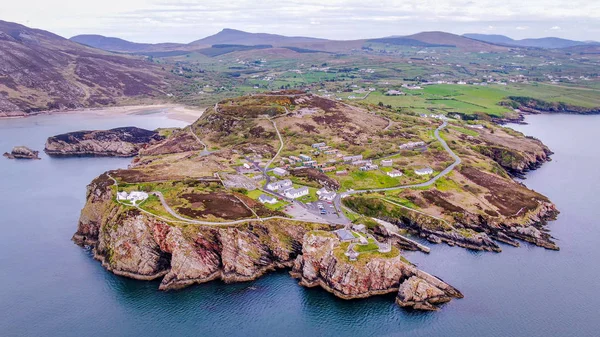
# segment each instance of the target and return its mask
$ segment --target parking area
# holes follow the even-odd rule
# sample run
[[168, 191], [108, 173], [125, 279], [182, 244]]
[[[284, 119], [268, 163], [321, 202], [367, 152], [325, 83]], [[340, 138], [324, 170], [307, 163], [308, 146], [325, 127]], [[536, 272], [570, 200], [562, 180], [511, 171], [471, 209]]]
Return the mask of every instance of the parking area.
[[306, 206], [307, 210], [311, 213], [322, 218], [331, 223], [338, 224], [345, 224], [345, 219], [339, 216], [337, 212], [335, 207], [332, 202], [320, 201], [311, 203], [307, 203]]

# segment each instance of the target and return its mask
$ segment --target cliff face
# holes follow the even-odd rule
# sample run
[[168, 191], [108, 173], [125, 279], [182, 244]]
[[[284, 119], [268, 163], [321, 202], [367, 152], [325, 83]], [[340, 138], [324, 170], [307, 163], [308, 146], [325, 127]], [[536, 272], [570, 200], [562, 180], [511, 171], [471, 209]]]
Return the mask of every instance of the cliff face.
[[522, 177], [526, 172], [537, 169], [544, 163], [550, 160], [551, 151], [544, 146], [537, 151], [529, 153], [525, 152], [521, 152], [504, 146], [492, 145], [487, 146], [479, 146], [475, 148], [482, 154], [492, 159], [511, 174]]
[[329, 233], [321, 232], [310, 232], [305, 235], [302, 253], [296, 260], [291, 275], [300, 279], [300, 284], [309, 287], [319, 286], [341, 298], [347, 299], [367, 297], [374, 295], [394, 292], [398, 292], [397, 301], [401, 306], [411, 307], [424, 310], [437, 310], [434, 304], [446, 302], [453, 298], [463, 298], [462, 294], [453, 287], [405, 262], [399, 254], [387, 253], [362, 259], [360, 255], [357, 261], [350, 261], [343, 253], [340, 241], [334, 236]]
[[81, 213], [78, 229], [72, 239], [78, 244], [91, 246], [96, 259], [100, 260], [103, 266], [115, 274], [142, 280], [162, 279], [159, 289], [164, 290], [178, 289], [194, 284], [219, 279], [225, 282], [239, 282], [253, 280], [276, 268], [293, 267], [292, 275], [301, 279], [300, 284], [309, 287], [319, 285], [339, 297], [347, 299], [365, 297], [399, 291], [397, 301], [400, 305], [425, 310], [436, 310], [435, 304], [462, 297], [462, 293], [440, 280], [419, 270], [404, 260], [395, 248], [389, 253], [363, 253], [356, 262], [351, 262], [343, 254], [340, 241], [328, 231], [330, 226], [280, 220], [274, 220], [253, 224], [239, 225], [235, 227], [186, 225], [182, 226], [169, 224], [136, 208], [123, 206], [113, 201], [114, 190], [113, 181], [107, 174], [103, 174], [88, 185], [87, 202]]
[[113, 191], [112, 182], [105, 173], [93, 181], [88, 187], [87, 202], [81, 214], [78, 229], [72, 239], [79, 245], [91, 245], [94, 249], [95, 257], [100, 260], [107, 269], [117, 274], [137, 279], [148, 280], [163, 277], [160, 290], [178, 289], [193, 284], [218, 279], [228, 282], [248, 281], [256, 278], [276, 268], [289, 267], [301, 251], [303, 236], [307, 231], [327, 227], [323, 225], [274, 220], [234, 227], [188, 225], [180, 227], [165, 222], [134, 208], [121, 206], [113, 201]]
[[104, 156], [131, 157], [137, 155], [141, 149], [149, 145], [157, 143], [164, 138], [155, 131], [146, 130], [134, 127], [123, 127], [109, 130], [93, 131], [81, 131], [68, 133], [50, 137], [48, 139], [45, 146], [45, 152], [51, 156]]

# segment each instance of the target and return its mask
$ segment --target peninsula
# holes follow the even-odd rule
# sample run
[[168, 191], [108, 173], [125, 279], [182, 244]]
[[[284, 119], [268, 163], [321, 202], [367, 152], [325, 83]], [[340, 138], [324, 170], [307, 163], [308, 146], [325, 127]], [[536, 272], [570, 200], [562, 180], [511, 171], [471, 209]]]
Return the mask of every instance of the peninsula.
[[106, 172], [91, 182], [73, 241], [80, 245], [93, 247], [94, 256], [112, 273], [142, 280], [161, 279], [160, 290], [170, 290], [218, 279], [228, 282], [249, 281], [278, 268], [288, 268], [304, 287], [318, 286], [342, 298], [351, 299], [395, 292], [398, 305], [424, 310], [437, 310], [439, 304], [464, 296], [457, 288], [417, 268], [403, 256], [403, 250], [430, 250], [413, 238], [423, 237], [433, 244], [445, 244], [476, 250], [501, 252], [500, 241], [517, 247], [522, 240], [548, 249], [559, 250], [545, 226], [559, 213], [549, 199], [512, 179], [547, 162], [552, 152], [540, 141], [487, 121], [468, 121], [440, 114], [399, 113], [384, 106], [349, 104], [300, 91], [287, 90], [256, 94], [223, 100], [205, 111], [202, 117], [186, 128], [173, 130], [138, 151], [129, 168]]

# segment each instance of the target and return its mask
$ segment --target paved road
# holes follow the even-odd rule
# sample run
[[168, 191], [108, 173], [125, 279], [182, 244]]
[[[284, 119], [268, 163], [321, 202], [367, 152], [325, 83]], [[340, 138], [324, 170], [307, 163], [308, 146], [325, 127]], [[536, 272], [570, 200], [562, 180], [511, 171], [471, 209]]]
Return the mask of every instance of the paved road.
[[280, 146], [277, 152], [271, 160], [265, 165], [264, 172], [263, 172], [267, 180], [267, 181], [264, 186], [266, 189], [266, 186], [269, 182], [270, 179], [268, 177], [267, 173], [266, 173], [269, 167], [273, 162], [280, 154], [284, 147], [284, 142], [279, 130], [277, 127], [275, 120], [271, 120], [278, 136], [280, 141]]
[[[216, 222], [196, 220], [189, 219], [181, 216], [172, 209], [166, 202], [163, 195], [159, 191], [155, 191], [150, 193], [157, 196], [165, 209], [170, 214], [174, 217], [180, 220], [191, 224], [206, 225], [233, 225], [246, 223], [251, 222], [260, 222], [268, 220], [278, 219], [296, 221], [307, 221], [300, 219], [292, 219], [284, 217], [278, 216], [269, 217], [263, 218], [255, 218], [238, 220], [232, 221], [220, 222]], [[316, 218], [313, 222], [320, 222]]]
[[461, 159], [453, 152], [445, 141], [439, 136], [439, 131], [447, 126], [447, 121], [444, 121], [442, 125], [435, 129], [434, 134], [435, 138], [440, 142], [447, 153], [454, 159], [453, 163], [433, 178], [426, 182], [415, 184], [398, 186], [394, 187], [350, 191], [339, 194], [336, 197], [334, 201], [338, 209], [342, 209], [341, 206], [341, 199], [346, 196], [363, 193], [370, 192], [390, 191], [411, 188], [425, 187], [430, 186], [436, 182], [439, 179], [445, 176], [451, 172], [455, 167], [461, 163]]

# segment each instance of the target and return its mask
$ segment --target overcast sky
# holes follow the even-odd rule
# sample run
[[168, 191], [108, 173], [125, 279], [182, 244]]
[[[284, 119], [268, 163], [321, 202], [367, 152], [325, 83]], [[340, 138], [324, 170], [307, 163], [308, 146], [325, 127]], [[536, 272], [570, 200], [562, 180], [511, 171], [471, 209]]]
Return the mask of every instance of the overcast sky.
[[50, 31], [65, 37], [81, 34], [98, 34], [118, 37], [137, 42], [190, 42], [215, 33], [224, 28], [231, 28], [254, 32], [263, 32], [299, 36], [309, 36], [336, 39], [352, 39], [398, 35], [406, 35], [423, 31], [440, 30], [459, 34], [472, 33], [502, 34], [515, 38], [554, 36], [582, 40], [600, 40], [600, 0], [380, 0], [376, 1], [358, 0], [205, 0], [201, 1], [185, 0], [103, 0], [99, 1], [65, 0], [3, 0], [0, 9], [0, 19]]

